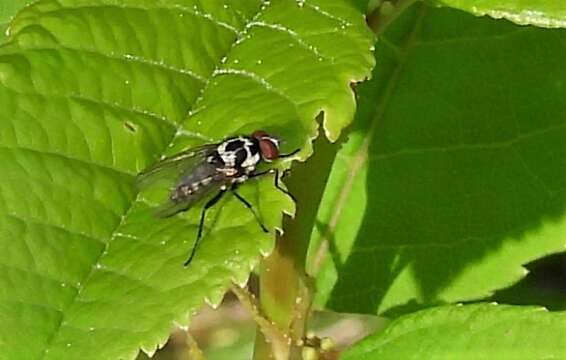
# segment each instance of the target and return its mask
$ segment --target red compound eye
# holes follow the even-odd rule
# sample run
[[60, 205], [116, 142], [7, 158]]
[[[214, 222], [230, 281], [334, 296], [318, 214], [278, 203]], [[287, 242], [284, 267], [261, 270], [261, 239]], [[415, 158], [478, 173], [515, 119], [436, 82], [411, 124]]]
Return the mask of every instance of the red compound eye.
[[274, 160], [278, 158], [279, 156], [279, 151], [278, 147], [275, 142], [271, 139], [267, 137], [268, 138], [260, 138], [259, 143], [260, 151], [264, 159], [269, 160]]
[[265, 131], [259, 130], [253, 132], [251, 137], [258, 141], [261, 155], [265, 160], [269, 161], [277, 159], [279, 156], [279, 147], [278, 140], [268, 135]]

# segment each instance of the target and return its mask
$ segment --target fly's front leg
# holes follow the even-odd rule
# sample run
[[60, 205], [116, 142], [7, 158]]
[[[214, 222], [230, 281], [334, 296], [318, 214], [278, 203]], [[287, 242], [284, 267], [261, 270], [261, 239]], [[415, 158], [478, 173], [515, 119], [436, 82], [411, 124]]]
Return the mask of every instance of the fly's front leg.
[[[249, 178], [254, 178], [259, 177], [270, 174], [274, 174], [274, 185], [277, 189], [290, 197], [296, 202], [296, 198], [286, 189], [280, 186], [279, 181], [280, 176], [279, 175], [279, 169], [275, 168], [249, 175]], [[285, 176], [287, 172], [286, 170], [283, 174], [283, 176]]]
[[257, 222], [264, 232], [268, 233], [268, 229], [265, 226], [261, 220], [259, 216], [251, 204], [243, 197], [237, 192], [238, 183], [234, 183], [231, 187], [231, 191], [242, 204], [248, 209], [249, 209], [255, 218]]
[[205, 219], [207, 210], [216, 204], [222, 197], [226, 193], [226, 188], [224, 187], [212, 198], [206, 203], [202, 210], [198, 230], [197, 237], [193, 246], [189, 257], [184, 264], [184, 266], [188, 266], [192, 260], [196, 252], [199, 242], [201, 238]]

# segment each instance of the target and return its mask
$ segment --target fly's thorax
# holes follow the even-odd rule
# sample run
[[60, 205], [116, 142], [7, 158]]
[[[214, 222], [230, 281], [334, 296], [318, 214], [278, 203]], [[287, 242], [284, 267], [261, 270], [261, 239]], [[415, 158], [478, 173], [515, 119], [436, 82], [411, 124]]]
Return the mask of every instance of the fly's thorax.
[[251, 167], [255, 168], [256, 165], [260, 162], [261, 158], [257, 142], [247, 137], [241, 136], [239, 137], [231, 138], [221, 143], [217, 148], [216, 152], [224, 167], [227, 168], [233, 168], [237, 170], [250, 168]]

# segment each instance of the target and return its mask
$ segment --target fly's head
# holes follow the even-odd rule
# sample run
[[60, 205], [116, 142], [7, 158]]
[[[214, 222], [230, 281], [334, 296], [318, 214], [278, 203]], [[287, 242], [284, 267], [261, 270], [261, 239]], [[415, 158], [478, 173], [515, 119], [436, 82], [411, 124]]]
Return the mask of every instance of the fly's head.
[[252, 133], [251, 137], [257, 141], [259, 146], [259, 149], [262, 159], [267, 162], [270, 162], [279, 158], [280, 154], [279, 149], [279, 140], [276, 138], [267, 134], [266, 132], [261, 130], [257, 130]]

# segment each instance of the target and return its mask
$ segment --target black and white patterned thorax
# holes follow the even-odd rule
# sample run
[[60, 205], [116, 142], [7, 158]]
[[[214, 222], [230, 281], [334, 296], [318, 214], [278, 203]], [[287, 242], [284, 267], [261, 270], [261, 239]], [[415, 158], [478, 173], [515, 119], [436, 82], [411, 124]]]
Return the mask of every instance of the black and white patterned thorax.
[[232, 169], [238, 172], [238, 173], [249, 174], [254, 171], [261, 158], [258, 140], [242, 136], [241, 136], [239, 137], [231, 138], [219, 144], [214, 154], [209, 157], [208, 161], [211, 163], [216, 163], [227, 170]]

